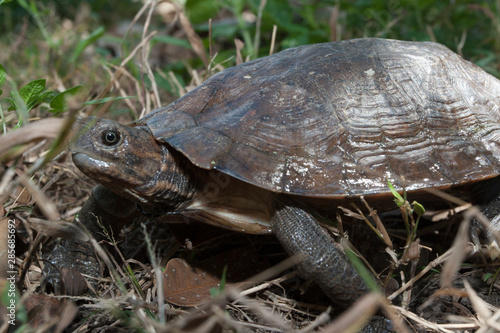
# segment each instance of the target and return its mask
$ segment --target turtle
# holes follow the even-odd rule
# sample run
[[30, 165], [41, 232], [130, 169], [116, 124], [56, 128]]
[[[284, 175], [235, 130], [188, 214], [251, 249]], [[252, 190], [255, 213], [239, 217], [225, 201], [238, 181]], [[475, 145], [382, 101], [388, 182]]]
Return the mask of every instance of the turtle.
[[100, 184], [100, 189], [136, 204], [142, 214], [159, 218], [175, 212], [187, 217], [227, 229], [254, 234], [273, 233], [290, 256], [300, 255], [298, 270], [302, 275], [315, 281], [333, 302], [346, 307], [367, 292], [367, 285], [347, 258], [342, 247], [325, 231], [312, 211], [333, 212], [341, 203], [358, 200], [362, 196], [377, 208], [390, 207], [393, 198], [386, 181], [391, 181], [395, 188], [437, 205], [439, 201], [424, 189], [437, 188], [471, 200], [492, 198], [496, 195], [500, 170], [500, 81], [441, 44], [372, 38], [364, 38], [294, 47], [223, 70], [168, 106], [156, 110], [128, 125], [109, 120], [90, 117], [79, 123], [80, 132], [70, 148], [75, 166]]

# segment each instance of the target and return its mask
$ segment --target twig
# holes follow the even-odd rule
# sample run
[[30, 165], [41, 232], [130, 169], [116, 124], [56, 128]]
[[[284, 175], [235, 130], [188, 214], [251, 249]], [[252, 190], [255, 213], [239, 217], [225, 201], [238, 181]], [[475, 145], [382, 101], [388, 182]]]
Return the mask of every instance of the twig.
[[450, 249], [440, 256], [431, 262], [418, 274], [410, 280], [389, 296], [387, 297], [389, 300], [393, 300], [395, 298], [404, 291], [411, 286], [419, 279], [429, 271], [442, 263], [452, 254], [453, 250], [451, 247]]

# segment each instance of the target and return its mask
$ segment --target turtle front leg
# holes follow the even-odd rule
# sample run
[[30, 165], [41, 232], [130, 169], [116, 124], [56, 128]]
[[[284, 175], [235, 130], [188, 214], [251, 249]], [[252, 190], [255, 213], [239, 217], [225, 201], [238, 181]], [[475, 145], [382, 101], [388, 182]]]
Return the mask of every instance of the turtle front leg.
[[[96, 254], [93, 247], [90, 242], [85, 242], [74, 239], [61, 239], [55, 241], [49, 246], [43, 249], [43, 257], [46, 263], [43, 272], [45, 276], [45, 284], [52, 286], [56, 294], [80, 295], [86, 288], [81, 289], [67, 284], [72, 282], [72, 278], [64, 278], [62, 271], [72, 270], [77, 272], [71, 273], [74, 275], [78, 273], [87, 275], [95, 278], [99, 277], [100, 269]], [[79, 221], [99, 240], [103, 239], [102, 228], [110, 230], [114, 230], [114, 234], [118, 234], [120, 229], [142, 215], [137, 210], [135, 204], [124, 198], [119, 196], [99, 184], [92, 192], [90, 196], [83, 206], [79, 214]]]
[[271, 221], [271, 225], [274, 233], [289, 255], [293, 256], [299, 254], [303, 256], [297, 267], [304, 277], [311, 279], [317, 283], [329, 298], [342, 307], [346, 307], [367, 292], [367, 286], [350, 262], [344, 252], [340, 244], [336, 243], [319, 225], [313, 216], [301, 208], [294, 206], [283, 206], [277, 209]]

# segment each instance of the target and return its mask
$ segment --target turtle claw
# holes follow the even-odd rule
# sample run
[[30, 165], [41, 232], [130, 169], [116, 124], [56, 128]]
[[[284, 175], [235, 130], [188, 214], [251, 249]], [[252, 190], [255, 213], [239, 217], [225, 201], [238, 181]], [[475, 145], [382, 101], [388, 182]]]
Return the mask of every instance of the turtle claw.
[[82, 276], [85, 275], [96, 279], [99, 277], [100, 267], [95, 253], [90, 243], [73, 240], [61, 240], [56, 242], [52, 250], [43, 255], [45, 264], [43, 269], [44, 279], [42, 287], [43, 289], [51, 287], [56, 295], [63, 295], [78, 296], [84, 294], [88, 289], [89, 283], [91, 287], [95, 279], [91, 279], [90, 283]]

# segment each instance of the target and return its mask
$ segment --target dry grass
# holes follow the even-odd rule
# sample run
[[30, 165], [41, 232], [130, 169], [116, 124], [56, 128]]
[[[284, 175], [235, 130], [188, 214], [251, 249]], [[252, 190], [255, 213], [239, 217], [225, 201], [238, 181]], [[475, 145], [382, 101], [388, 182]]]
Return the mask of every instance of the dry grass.
[[[339, 310], [330, 308], [324, 298], [304, 298], [290, 287], [295, 275], [290, 270], [294, 259], [268, 269], [251, 279], [253, 285], [245, 289], [228, 287], [208, 302], [195, 307], [186, 308], [164, 302], [160, 271], [171, 256], [187, 254], [173, 238], [166, 236], [147, 248], [150, 263], [129, 259], [119, 246], [105, 247], [72, 223], [94, 184], [75, 169], [62, 145], [53, 146], [53, 142], [67, 126], [65, 121], [50, 118], [41, 120], [49, 115], [36, 110], [30, 116], [31, 124], [15, 131], [10, 131], [17, 122], [16, 114], [8, 113], [5, 117], [6, 131], [11, 133], [0, 140], [0, 152], [4, 162], [0, 166], [2, 177], [0, 184], [0, 214], [16, 222], [16, 271], [21, 298], [17, 304], [18, 325], [25, 324], [24, 331], [45, 332], [51, 327], [54, 331], [100, 332], [110, 330], [156, 332], [208, 332], [231, 331], [254, 332], [308, 332], [320, 329], [325, 332], [347, 332], [356, 330], [379, 311], [392, 320], [398, 332], [424, 331], [449, 332], [487, 332], [500, 331], [498, 320], [500, 315], [496, 275], [488, 275], [494, 268], [489, 264], [461, 271], [463, 259], [474, 252], [466, 233], [471, 214], [477, 215], [476, 210], [466, 215], [455, 237], [431, 238], [432, 254], [414, 240], [407, 242], [406, 235], [394, 245], [381, 242], [377, 246], [388, 251], [384, 264], [392, 272], [399, 274], [402, 285], [387, 297], [374, 292], [367, 295], [339, 316]], [[91, 82], [86, 90], [68, 100], [70, 113], [108, 115], [112, 104], [120, 103], [129, 110], [128, 114], [111, 116], [126, 121], [143, 115], [171, 100], [172, 96], [163, 95], [153, 83], [150, 90], [131, 71], [130, 62], [141, 68], [142, 77], [155, 82], [150, 56], [150, 41], [156, 32], [149, 32], [149, 22], [156, 13], [148, 1], [131, 23], [141, 22], [141, 38], [118, 65], [96, 60], [90, 49], [81, 63], [61, 77], [54, 70], [49, 79], [50, 86], [66, 88], [85, 82]], [[90, 240], [109, 273], [91, 286], [96, 288], [92, 296], [47, 296], [41, 291], [43, 262], [41, 252], [51, 236], [71, 236]], [[186, 87], [180, 84], [173, 73], [162, 73], [182, 94], [199, 84], [214, 72], [223, 69], [224, 63], [216, 65], [213, 55], [207, 53], [183, 12], [178, 8], [173, 12], [162, 12], [168, 22], [179, 22], [196, 55], [202, 59], [206, 69], [192, 72], [192, 80]], [[480, 297], [464, 279], [486, 280], [483, 285], [492, 285], [492, 296]], [[139, 96], [136, 100], [127, 99], [79, 108], [82, 101], [117, 96], [126, 97], [132, 95]], [[149, 232], [136, 227], [135, 236], [146, 242], [157, 233], [156, 227], [149, 224]], [[398, 238], [400, 232], [389, 229], [380, 221], [375, 225], [382, 235]], [[80, 23], [76, 22], [62, 22], [60, 34], [65, 36]], [[344, 229], [352, 232], [360, 226], [344, 217]], [[26, 41], [21, 38], [11, 46], [11, 53], [17, 52]], [[201, 248], [208, 252], [221, 250], [218, 243]], [[273, 246], [278, 263], [283, 254]], [[377, 218], [377, 213], [363, 208], [367, 215]], [[441, 224], [440, 234], [445, 234], [449, 226]], [[15, 80], [29, 81], [33, 72], [28, 78], [20, 76]], [[251, 246], [265, 246], [252, 239]], [[355, 217], [366, 220], [361, 210]], [[22, 317], [23, 313], [29, 316], [30, 323]], [[10, 59], [0, 58], [0, 63], [6, 63]], [[2, 332], [9, 326], [3, 321]], [[38, 61], [45, 63], [52, 61], [47, 58]], [[70, 50], [71, 44], [60, 46]], [[416, 254], [408, 254], [412, 246]], [[47, 76], [43, 69], [38, 76]], [[390, 305], [391, 300], [401, 305]], [[443, 274], [435, 274], [438, 268]]]

